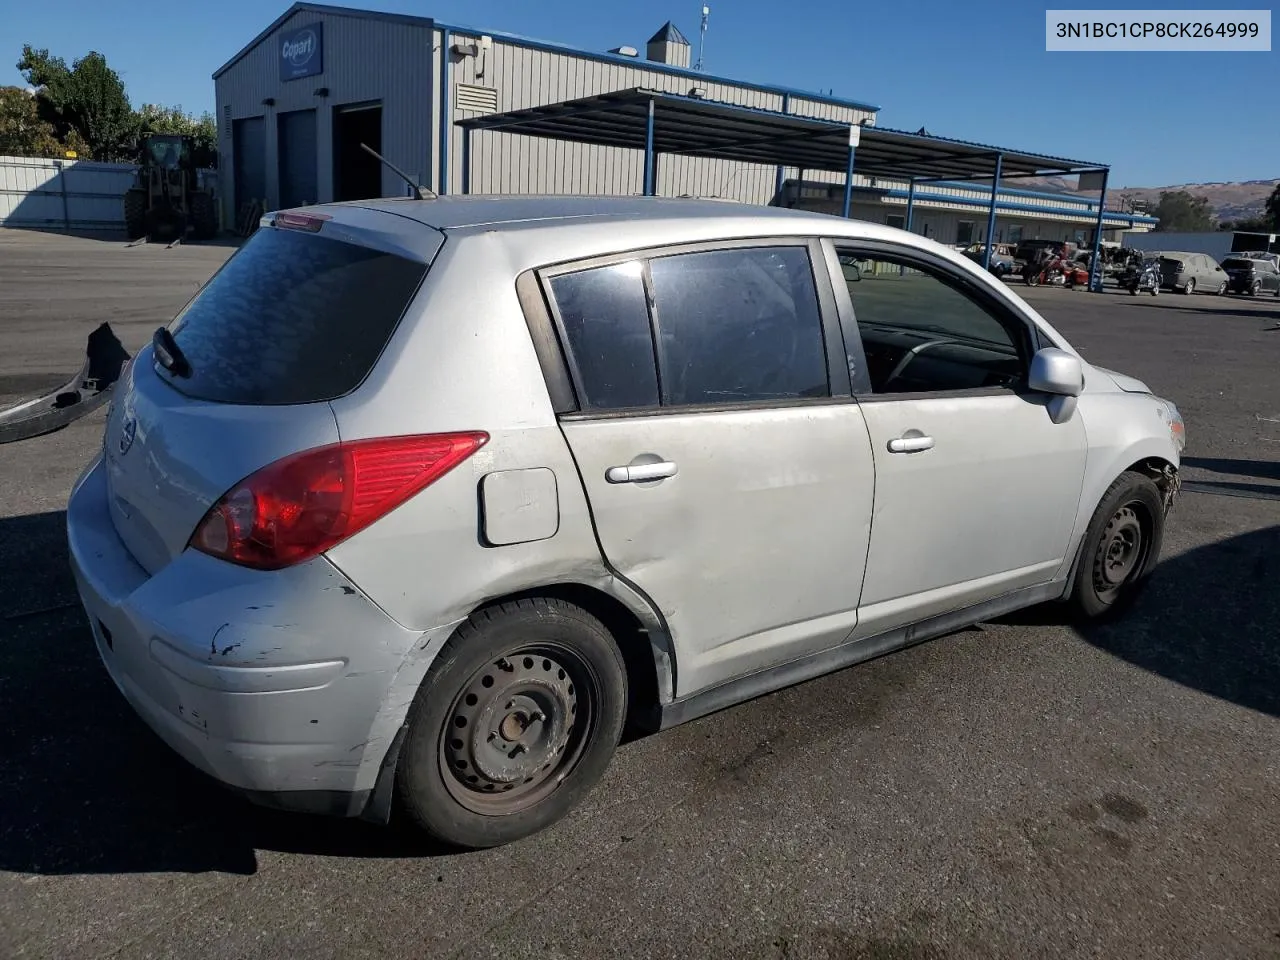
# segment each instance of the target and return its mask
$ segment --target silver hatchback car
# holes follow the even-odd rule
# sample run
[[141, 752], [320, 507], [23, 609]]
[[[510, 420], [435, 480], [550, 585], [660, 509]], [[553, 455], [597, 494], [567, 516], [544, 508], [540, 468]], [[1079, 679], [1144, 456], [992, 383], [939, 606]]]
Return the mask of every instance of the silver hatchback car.
[[1176, 408], [1133, 379], [1088, 364], [1023, 300], [962, 255], [906, 231], [821, 215], [702, 201], [518, 197], [355, 201], [275, 213], [129, 365], [111, 405], [102, 451], [74, 485], [67, 516], [74, 573], [103, 663], [131, 705], [183, 758], [263, 804], [384, 820], [395, 802], [436, 838], [464, 847], [496, 846], [559, 819], [601, 776], [627, 724], [656, 730], [1027, 605], [1056, 600], [1083, 618], [1120, 611], [1153, 567], [1176, 490], [1185, 429]]

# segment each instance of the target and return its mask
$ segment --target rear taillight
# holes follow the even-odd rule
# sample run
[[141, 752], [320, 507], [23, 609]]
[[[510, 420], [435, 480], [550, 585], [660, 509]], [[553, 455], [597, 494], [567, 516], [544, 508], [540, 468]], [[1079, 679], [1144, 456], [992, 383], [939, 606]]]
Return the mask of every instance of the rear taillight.
[[383, 516], [460, 464], [489, 440], [482, 431], [383, 438], [339, 443], [300, 452], [266, 466], [232, 488], [209, 510], [192, 535], [189, 546], [206, 554], [256, 569], [273, 570], [299, 563], [326, 551]]

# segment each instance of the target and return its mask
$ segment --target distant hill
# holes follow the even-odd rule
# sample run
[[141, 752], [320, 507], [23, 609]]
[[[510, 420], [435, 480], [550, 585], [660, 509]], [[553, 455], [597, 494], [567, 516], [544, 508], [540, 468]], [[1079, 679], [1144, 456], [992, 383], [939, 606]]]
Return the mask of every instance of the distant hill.
[[[1218, 221], [1233, 221], [1258, 217], [1264, 213], [1266, 201], [1279, 183], [1279, 179], [1237, 182], [1184, 184], [1160, 187], [1121, 187], [1108, 190], [1108, 208], [1115, 201], [1125, 200], [1150, 207], [1158, 203], [1161, 192], [1184, 190], [1193, 195], [1207, 199]], [[1074, 181], [1059, 177], [1044, 177], [1023, 179], [1007, 182], [1009, 187], [1075, 194]]]

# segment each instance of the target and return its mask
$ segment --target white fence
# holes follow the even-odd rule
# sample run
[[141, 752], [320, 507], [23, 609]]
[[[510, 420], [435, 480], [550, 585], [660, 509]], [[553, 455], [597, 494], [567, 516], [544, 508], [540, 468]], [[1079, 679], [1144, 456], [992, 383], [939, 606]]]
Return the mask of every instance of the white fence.
[[63, 230], [89, 230], [124, 231], [122, 197], [134, 181], [135, 165], [64, 159], [0, 157], [0, 226]]
[[[50, 230], [81, 231], [124, 231], [123, 195], [135, 181], [136, 165], [65, 159], [8, 157], [0, 156], [0, 227], [21, 227]], [[202, 169], [198, 174], [201, 185], [216, 192], [216, 171]]]

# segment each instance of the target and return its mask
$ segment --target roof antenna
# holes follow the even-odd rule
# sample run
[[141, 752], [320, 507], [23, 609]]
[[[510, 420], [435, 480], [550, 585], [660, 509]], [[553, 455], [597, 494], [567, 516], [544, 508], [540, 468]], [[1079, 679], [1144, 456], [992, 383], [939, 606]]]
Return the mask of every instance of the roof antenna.
[[705, 47], [705, 37], [707, 32], [709, 15], [709, 6], [703, 5], [701, 12], [700, 38], [699, 47], [699, 55], [693, 69], [700, 72], [703, 68], [703, 55]]
[[417, 198], [422, 200], [437, 199], [437, 194], [424, 186], [418, 184], [404, 172], [367, 145], [361, 141], [360, 147], [395, 173], [412, 188]]

